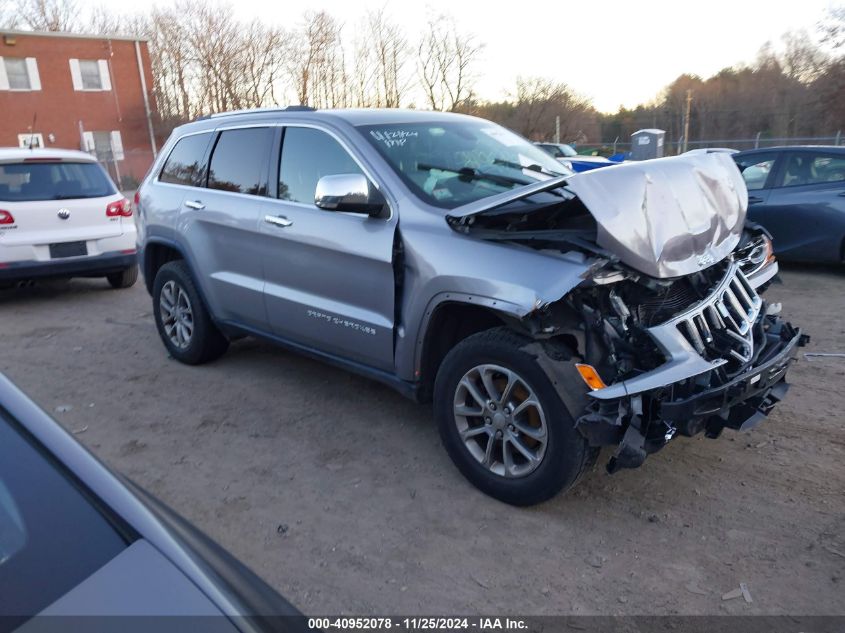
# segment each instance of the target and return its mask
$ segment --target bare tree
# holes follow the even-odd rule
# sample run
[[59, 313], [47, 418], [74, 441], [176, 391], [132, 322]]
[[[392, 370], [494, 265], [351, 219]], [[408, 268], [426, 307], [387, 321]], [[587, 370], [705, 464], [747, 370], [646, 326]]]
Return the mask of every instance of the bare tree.
[[781, 56], [781, 63], [787, 76], [805, 82], [814, 80], [822, 71], [828, 62], [828, 58], [818, 46], [813, 43], [807, 31], [802, 29], [798, 31], [790, 31], [783, 35], [784, 50]]
[[86, 24], [85, 31], [102, 35], [130, 34], [126, 30], [127, 22], [121, 15], [116, 14], [109, 10], [106, 6], [101, 4], [92, 8], [86, 20]]
[[38, 31], [75, 31], [79, 25], [79, 8], [77, 0], [19, 0], [17, 4], [17, 12], [20, 23], [27, 28]]
[[18, 25], [18, 16], [15, 3], [15, 0], [0, 0], [0, 28], [9, 29], [15, 29]]
[[378, 80], [373, 51], [366, 28], [366, 23], [362, 22], [358, 31], [359, 35], [354, 41], [352, 69], [350, 80], [350, 97], [352, 105], [359, 107], [379, 107], [381, 103], [380, 85]]
[[241, 79], [240, 56], [242, 51], [241, 26], [234, 20], [232, 7], [228, 5], [214, 5], [195, 3], [185, 3], [182, 10], [186, 13], [189, 40], [191, 44], [191, 59], [196, 67], [196, 78], [202, 112], [218, 112], [242, 108], [246, 106], [240, 83]]
[[391, 108], [399, 107], [409, 83], [403, 71], [410, 52], [408, 40], [402, 29], [391, 21], [383, 8], [376, 11], [367, 12], [365, 36], [370, 45], [374, 64], [374, 82], [376, 105]]
[[281, 71], [291, 52], [287, 43], [286, 33], [281, 27], [267, 26], [257, 19], [247, 25], [243, 30], [243, 45], [241, 53], [241, 63], [244, 98], [249, 107], [260, 107], [278, 104], [275, 91], [280, 79]]
[[473, 86], [476, 79], [473, 69], [484, 46], [477, 43], [472, 35], [460, 34], [452, 18], [440, 16], [430, 20], [418, 46], [418, 72], [422, 88], [431, 109], [454, 111], [466, 105], [473, 98]]
[[150, 18], [149, 33], [151, 58], [156, 98], [160, 114], [164, 120], [177, 123], [188, 119], [198, 111], [193, 98], [192, 83], [194, 72], [192, 65], [192, 44], [189, 39], [188, 29], [181, 17], [180, 6], [168, 9], [153, 9]]
[[325, 11], [316, 12], [310, 11], [304, 15], [304, 23], [291, 37], [294, 53], [288, 57], [287, 68], [300, 105], [311, 105], [317, 107], [342, 107], [349, 104], [349, 84], [345, 68], [345, 55], [341, 45], [341, 25]]
[[822, 42], [830, 45], [833, 50], [837, 51], [845, 47], [845, 4], [840, 6], [828, 8], [825, 17], [818, 26], [819, 30], [822, 34]]
[[511, 125], [527, 137], [537, 140], [547, 140], [555, 128], [556, 117], [560, 117], [560, 130], [562, 139], [577, 140], [579, 136], [583, 136], [586, 125], [585, 119], [591, 119], [595, 112], [589, 100], [578, 94], [565, 84], [542, 78], [530, 78], [518, 77], [515, 104]]

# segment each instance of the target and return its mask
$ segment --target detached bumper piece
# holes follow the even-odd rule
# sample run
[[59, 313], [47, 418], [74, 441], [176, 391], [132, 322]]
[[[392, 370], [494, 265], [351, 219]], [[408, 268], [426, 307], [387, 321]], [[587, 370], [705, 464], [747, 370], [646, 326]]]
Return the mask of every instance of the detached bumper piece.
[[805, 345], [810, 338], [780, 318], [766, 317], [768, 326], [762, 336], [765, 344], [758, 347], [758, 352], [745, 369], [733, 377], [726, 378], [718, 369], [654, 390], [609, 400], [593, 402], [587, 412], [576, 421], [576, 428], [595, 446], [616, 445], [617, 450], [606, 466], [609, 473], [625, 468], [635, 468], [643, 463], [647, 455], [661, 449], [676, 435], [693, 436], [703, 432], [708, 438], [717, 438], [725, 428], [743, 431], [758, 425], [785, 395], [789, 387], [785, 379], [789, 365], [795, 359], [797, 348]]

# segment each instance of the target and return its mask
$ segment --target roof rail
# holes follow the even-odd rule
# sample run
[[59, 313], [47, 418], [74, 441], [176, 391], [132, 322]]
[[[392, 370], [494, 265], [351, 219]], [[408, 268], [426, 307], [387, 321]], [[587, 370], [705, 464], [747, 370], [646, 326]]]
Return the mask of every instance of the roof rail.
[[291, 105], [293, 106], [281, 107], [276, 107], [258, 108], [246, 109], [215, 113], [198, 118], [197, 120], [203, 120], [207, 119], [233, 115], [242, 115], [274, 112], [311, 111], [315, 111], [315, 108], [303, 105]]

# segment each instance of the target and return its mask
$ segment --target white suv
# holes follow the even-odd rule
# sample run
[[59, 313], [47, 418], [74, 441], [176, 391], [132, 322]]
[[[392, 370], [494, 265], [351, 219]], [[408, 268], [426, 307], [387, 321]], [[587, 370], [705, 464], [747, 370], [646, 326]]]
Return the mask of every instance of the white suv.
[[12, 148], [0, 148], [0, 283], [46, 277], [104, 276], [114, 288], [124, 288], [133, 285], [137, 278], [136, 249], [136, 231], [130, 202], [121, 195], [107, 174], [90, 154], [71, 150], [35, 150]]

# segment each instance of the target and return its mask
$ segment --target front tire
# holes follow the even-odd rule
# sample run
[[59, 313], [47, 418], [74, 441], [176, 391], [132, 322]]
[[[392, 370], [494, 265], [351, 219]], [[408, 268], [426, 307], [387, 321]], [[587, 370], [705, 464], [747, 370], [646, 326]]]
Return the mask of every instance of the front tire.
[[108, 274], [106, 278], [111, 287], [117, 289], [124, 289], [133, 286], [137, 281], [139, 272], [137, 265], [133, 265], [117, 273]]
[[200, 296], [187, 265], [182, 259], [164, 264], [156, 274], [153, 287], [153, 310], [158, 331], [163, 342], [173, 358], [190, 365], [201, 364], [214, 360], [223, 354], [228, 347], [229, 342], [223, 334], [217, 329]]
[[595, 451], [577, 431], [572, 417], [534, 355], [524, 350], [533, 341], [506, 328], [496, 328], [468, 337], [448, 353], [436, 375], [434, 401], [435, 415], [442, 441], [452, 460], [465, 477], [484, 493], [509, 504], [523, 506], [540, 503], [573, 486], [595, 458]]

